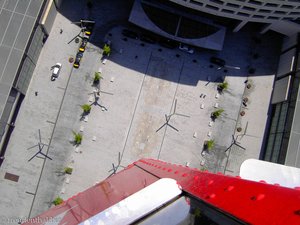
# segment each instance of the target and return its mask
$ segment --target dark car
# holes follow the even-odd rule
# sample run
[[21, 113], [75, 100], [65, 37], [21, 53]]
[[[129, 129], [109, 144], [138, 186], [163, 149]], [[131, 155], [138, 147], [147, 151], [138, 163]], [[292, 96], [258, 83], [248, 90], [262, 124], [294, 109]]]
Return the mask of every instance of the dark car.
[[211, 57], [210, 60], [210, 62], [217, 65], [221, 67], [224, 67], [225, 65], [225, 60], [224, 60], [220, 58], [215, 57]]
[[88, 38], [84, 38], [86, 37], [82, 38], [82, 41], [80, 46], [79, 49], [80, 52], [84, 52], [87, 44], [88, 42]]
[[130, 38], [135, 39], [137, 40], [139, 37], [137, 33], [133, 31], [127, 29], [123, 29], [122, 32], [123, 35]]
[[177, 48], [178, 47], [178, 43], [175, 41], [168, 39], [161, 39], [159, 43], [161, 46], [171, 49]]
[[79, 68], [81, 59], [82, 59], [83, 55], [83, 53], [79, 52], [78, 52], [75, 59], [73, 66], [75, 68]]
[[143, 35], [140, 36], [140, 40], [147, 43], [154, 44], [156, 43], [156, 39], [153, 37], [152, 36], [143, 34]]
[[85, 24], [85, 35], [90, 36], [92, 33], [95, 23], [89, 23]]

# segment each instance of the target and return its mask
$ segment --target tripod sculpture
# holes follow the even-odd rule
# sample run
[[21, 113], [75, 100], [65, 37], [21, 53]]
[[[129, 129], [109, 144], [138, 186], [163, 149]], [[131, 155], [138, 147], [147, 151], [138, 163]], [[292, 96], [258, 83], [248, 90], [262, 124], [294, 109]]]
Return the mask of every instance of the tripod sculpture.
[[45, 159], [47, 158], [51, 160], [53, 159], [51, 158], [42, 152], [42, 151], [45, 145], [46, 146], [50, 146], [44, 143], [42, 143], [41, 138], [40, 128], [38, 131], [39, 136], [39, 140], [38, 144], [37, 144], [33, 146], [28, 148], [27, 150], [34, 148], [38, 146], [38, 152], [31, 157], [28, 161], [28, 162], [30, 161], [39, 154], [40, 154], [45, 157], [43, 158]]
[[108, 178], [115, 174], [117, 171], [119, 167], [126, 168], [124, 166], [120, 165], [121, 161], [121, 155], [119, 151], [118, 156], [118, 163], [116, 167], [113, 162], [112, 165], [113, 168], [107, 172], [112, 172], [108, 177]]
[[103, 111], [108, 111], [108, 110], [105, 106], [100, 104], [99, 102], [100, 98], [100, 93], [104, 93], [106, 94], [113, 95], [113, 93], [105, 92], [100, 90], [100, 89], [96, 89], [98, 90], [94, 90], [91, 94], [90, 92], [89, 95], [94, 95], [94, 102], [91, 103], [90, 106], [95, 105], [95, 106], [98, 105], [102, 110]]
[[88, 26], [93, 26], [95, 23], [95, 21], [89, 20], [81, 20], [77, 22], [72, 22], [72, 24], [79, 24], [81, 29], [79, 33], [67, 43], [69, 44], [77, 38], [79, 38], [83, 39], [84, 38], [80, 35], [83, 33], [83, 34], [88, 30]]
[[159, 128], [155, 131], [157, 132], [163, 128], [164, 126], [168, 126], [172, 128], [173, 129], [178, 132], [179, 130], [173, 126], [169, 124], [169, 122], [172, 116], [177, 115], [177, 116], [181, 116], [189, 118], [191, 116], [189, 116], [182, 114], [176, 113], [177, 101], [177, 99], [175, 99], [174, 109], [172, 113], [169, 115], [165, 114], [165, 118], [166, 122]]
[[247, 149], [243, 147], [237, 142], [237, 138], [238, 137], [234, 138], [234, 135], [232, 135], [232, 140], [233, 138], [231, 145], [224, 151], [226, 152], [234, 145], [235, 145], [241, 148], [241, 149], [245, 150]]

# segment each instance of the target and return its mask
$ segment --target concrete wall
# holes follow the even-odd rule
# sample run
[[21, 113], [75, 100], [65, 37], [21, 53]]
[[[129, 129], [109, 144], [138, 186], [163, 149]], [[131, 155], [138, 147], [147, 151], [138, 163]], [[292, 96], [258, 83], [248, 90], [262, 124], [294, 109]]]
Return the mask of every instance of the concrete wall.
[[41, 19], [40, 23], [44, 29], [44, 31], [48, 34], [49, 34], [53, 25], [55, 18], [57, 14], [57, 11], [56, 6], [54, 0], [48, 0], [47, 4], [45, 8], [42, 16]]
[[55, 4], [57, 8], [60, 8], [61, 4], [62, 4], [63, 0], [54, 0]]
[[274, 104], [282, 102], [287, 100], [288, 98], [289, 89], [290, 85], [291, 76], [288, 76], [276, 81], [274, 86], [272, 98], [271, 104]]
[[288, 51], [280, 56], [280, 58], [277, 71], [277, 77], [280, 77], [286, 74], [291, 72], [293, 70], [293, 66], [296, 52], [296, 50], [297, 49], [293, 48]]
[[298, 36], [296, 33], [295, 35], [288, 37], [286, 37], [283, 39], [282, 48], [281, 50], [283, 51], [287, 50], [292, 47], [296, 45], [298, 40]]

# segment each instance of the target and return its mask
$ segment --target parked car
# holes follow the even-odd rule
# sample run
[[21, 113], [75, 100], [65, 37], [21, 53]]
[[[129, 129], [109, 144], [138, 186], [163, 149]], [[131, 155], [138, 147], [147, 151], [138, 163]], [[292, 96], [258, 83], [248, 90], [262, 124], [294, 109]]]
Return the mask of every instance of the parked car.
[[133, 31], [127, 29], [123, 29], [122, 32], [123, 35], [130, 38], [135, 39], [137, 40], [139, 37], [137, 33]]
[[221, 67], [224, 67], [225, 65], [225, 60], [222, 59], [217, 57], [211, 57], [210, 60], [210, 62], [217, 65]]
[[179, 45], [179, 49], [188, 53], [193, 54], [194, 53], [194, 49], [189, 46], [185, 44], [180, 43]]
[[52, 70], [51, 81], [57, 80], [55, 79], [58, 78], [62, 65], [61, 63], [57, 63], [52, 67], [51, 68]]
[[83, 53], [79, 52], [78, 52], [75, 59], [73, 66], [75, 68], [79, 68], [81, 59], [82, 59], [83, 55]]
[[154, 44], [156, 43], [156, 39], [153, 37], [149, 35], [143, 34], [140, 36], [140, 40], [147, 43]]
[[85, 26], [85, 33], [84, 31], [85, 35], [90, 36], [92, 33], [95, 23], [86, 23]]
[[88, 38], [84, 38], [86, 37], [82, 38], [82, 41], [80, 46], [79, 49], [80, 52], [84, 52], [87, 44], [88, 42]]
[[159, 44], [164, 47], [171, 49], [175, 49], [174, 48], [178, 47], [178, 43], [175, 41], [168, 39], [167, 39], [164, 38], [160, 40]]

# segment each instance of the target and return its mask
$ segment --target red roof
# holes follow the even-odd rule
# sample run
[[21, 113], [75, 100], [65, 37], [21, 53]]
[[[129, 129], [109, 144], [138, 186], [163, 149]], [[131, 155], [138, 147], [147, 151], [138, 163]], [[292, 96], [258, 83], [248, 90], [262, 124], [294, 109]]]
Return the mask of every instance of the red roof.
[[183, 190], [193, 196], [213, 206], [219, 210], [231, 215], [247, 223], [263, 225], [268, 224], [296, 225], [300, 224], [300, 192], [299, 190], [282, 187], [259, 182], [255, 182], [241, 179], [238, 177], [231, 177], [220, 174], [214, 174], [206, 172], [202, 172], [197, 169], [176, 165], [153, 159], [141, 159], [120, 172], [81, 193], [67, 200], [61, 205], [52, 208], [37, 217], [39, 218], [22, 224], [44, 224], [47, 217], [58, 222], [54, 224], [63, 224], [74, 225], [80, 223], [138, 191], [151, 184], [161, 178], [173, 178], [180, 184]]

